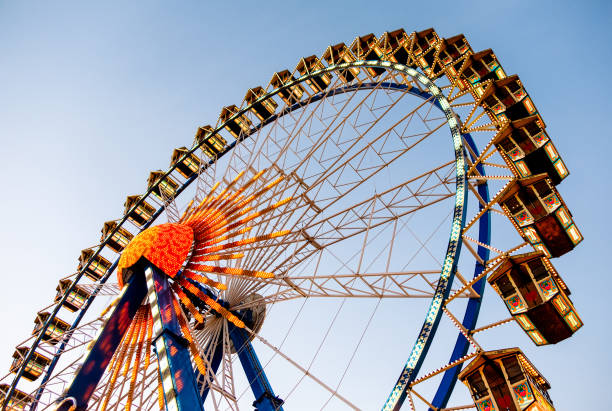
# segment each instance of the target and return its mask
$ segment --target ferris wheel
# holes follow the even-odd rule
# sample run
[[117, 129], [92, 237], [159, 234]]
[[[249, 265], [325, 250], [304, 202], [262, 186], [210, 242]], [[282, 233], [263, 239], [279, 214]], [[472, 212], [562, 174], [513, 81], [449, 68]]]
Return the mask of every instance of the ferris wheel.
[[[59, 280], [55, 299], [36, 313], [34, 331], [15, 350], [11, 370], [0, 382], [3, 409], [55, 410], [158, 409], [165, 410], [311, 409], [553, 410], [549, 383], [520, 349], [494, 338], [498, 326], [512, 327], [538, 346], [566, 340], [583, 325], [551, 260], [572, 250], [583, 238], [557, 188], [569, 173], [546, 130], [546, 125], [518, 76], [506, 74], [492, 49], [474, 52], [463, 35], [443, 39], [432, 29], [408, 34], [401, 29], [377, 36], [370, 34], [327, 47], [321, 56], [302, 57], [295, 69], [275, 72], [267, 86], [249, 88], [241, 104], [223, 107], [215, 125], [198, 127], [192, 147], [179, 147], [172, 153], [170, 169], [151, 172], [145, 194], [127, 196], [124, 216], [104, 223], [100, 244], [82, 250], [77, 271]], [[476, 326], [480, 311], [496, 304], [505, 307], [496, 320]]]

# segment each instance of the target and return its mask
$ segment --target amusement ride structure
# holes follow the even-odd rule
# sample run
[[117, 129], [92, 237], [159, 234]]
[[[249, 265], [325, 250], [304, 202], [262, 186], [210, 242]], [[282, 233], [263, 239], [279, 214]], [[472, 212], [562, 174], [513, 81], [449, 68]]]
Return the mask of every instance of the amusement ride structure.
[[[59, 280], [56, 298], [35, 315], [33, 333], [16, 347], [10, 372], [0, 381], [3, 410], [159, 409], [166, 410], [241, 409], [403, 409], [553, 410], [549, 384], [522, 351], [488, 337], [500, 325], [507, 324], [539, 346], [566, 340], [583, 325], [551, 260], [572, 250], [583, 239], [557, 187], [569, 173], [546, 130], [545, 123], [519, 77], [506, 74], [492, 49], [474, 52], [463, 35], [443, 39], [432, 29], [409, 34], [401, 29], [330, 46], [321, 55], [302, 58], [294, 69], [275, 72], [267, 86], [250, 88], [241, 104], [223, 108], [215, 126], [199, 126], [192, 146], [178, 148], [172, 153], [170, 169], [151, 172], [145, 194], [128, 196], [123, 217], [103, 224], [100, 243], [81, 252], [77, 271]], [[476, 326], [487, 287], [489, 300], [501, 299], [508, 312], [489, 324]]]

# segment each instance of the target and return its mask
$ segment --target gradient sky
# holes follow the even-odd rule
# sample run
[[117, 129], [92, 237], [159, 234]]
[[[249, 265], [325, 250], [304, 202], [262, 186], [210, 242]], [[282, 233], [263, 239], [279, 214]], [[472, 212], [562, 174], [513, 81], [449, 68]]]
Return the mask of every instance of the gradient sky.
[[149, 170], [167, 167], [173, 148], [190, 144], [197, 126], [215, 122], [221, 107], [240, 103], [248, 87], [267, 84], [273, 72], [294, 67], [300, 57], [321, 53], [326, 46], [372, 32], [377, 34], [401, 27], [408, 32], [433, 27], [444, 37], [464, 32], [474, 50], [493, 48], [508, 74], [518, 73], [547, 123], [547, 128], [571, 173], [559, 188], [586, 240], [577, 249], [553, 262], [572, 290], [572, 298], [586, 325], [570, 340], [542, 350], [533, 361], [552, 383], [551, 396], [559, 410], [604, 409], [609, 401], [605, 391], [612, 366], [608, 262], [610, 231], [610, 159], [612, 151], [610, 124], [612, 9], [609, 2], [523, 1], [423, 2], [387, 1], [382, 6], [366, 1], [328, 1], [208, 2], [201, 1], [68, 2], [36, 2], [0, 1], [0, 162], [4, 191], [0, 212], [4, 217], [0, 239], [1, 276], [0, 309], [4, 329], [0, 349], [0, 371], [7, 370], [14, 347], [31, 332], [35, 312], [53, 298], [58, 279], [75, 271], [79, 251], [98, 242], [102, 222], [121, 216], [126, 195], [144, 192]]

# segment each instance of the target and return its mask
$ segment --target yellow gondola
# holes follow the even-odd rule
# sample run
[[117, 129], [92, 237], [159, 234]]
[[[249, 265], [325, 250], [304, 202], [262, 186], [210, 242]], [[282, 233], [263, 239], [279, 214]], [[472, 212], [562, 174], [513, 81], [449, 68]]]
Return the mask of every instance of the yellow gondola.
[[[296, 68], [301, 75], [307, 75], [311, 73], [326, 68], [316, 56], [312, 55], [301, 59]], [[332, 77], [330, 73], [325, 72], [310, 78], [305, 81], [308, 86], [316, 93], [324, 91], [331, 83]]]
[[475, 98], [478, 98], [482, 93], [482, 86], [479, 84], [491, 79], [493, 80], [506, 78], [506, 76], [491, 48], [477, 53], [468, 55], [465, 59], [460, 60], [448, 68], [451, 79], [455, 79], [456, 85], [462, 90], [466, 90], [473, 86]]
[[518, 230], [536, 249], [541, 251], [548, 257], [558, 257], [573, 249], [584, 238], [574, 223], [571, 214], [551, 181], [545, 173], [534, 176], [518, 180], [508, 186], [500, 195], [498, 202]]
[[212, 134], [214, 130], [210, 125], [206, 125], [198, 128], [195, 137], [195, 142], [204, 152], [208, 157], [212, 158], [216, 158], [218, 154], [222, 152], [227, 144], [227, 141], [218, 133]]
[[5, 409], [8, 411], [19, 411], [23, 410], [31, 404], [33, 400], [33, 397], [26, 393], [22, 391], [16, 389], [14, 390], [10, 400], [6, 403], [6, 396], [11, 386], [7, 384], [0, 384], [0, 407], [6, 407]]
[[[176, 165], [176, 169], [184, 178], [189, 178], [198, 173], [201, 163], [199, 158], [193, 153], [189, 154], [189, 150], [185, 147], [181, 147], [174, 150], [171, 159], [171, 166]], [[182, 158], [184, 159], [179, 162]]]
[[152, 189], [152, 193], [156, 196], [163, 201], [165, 199], [174, 197], [179, 186], [178, 182], [177, 182], [169, 176], [164, 176], [165, 173], [161, 170], [157, 170], [150, 173], [148, 180], [148, 189]]
[[[70, 327], [68, 323], [55, 316], [51, 321], [44, 334], [42, 340], [50, 343], [54, 345], [59, 341], [62, 336]], [[35, 326], [32, 335], [37, 335], [40, 331], [50, 315], [50, 313], [45, 311], [46, 312], [39, 312], [35, 320]]]
[[[30, 381], [35, 381], [43, 373], [44, 369], [51, 361], [49, 358], [37, 352], [34, 352], [26, 366], [22, 375], [22, 376]], [[30, 348], [24, 346], [16, 348], [16, 349], [13, 355], [13, 361], [9, 372], [15, 373], [19, 370], [23, 363], [23, 359], [24, 359]]]
[[[79, 310], [84, 304], [87, 299], [91, 295], [86, 290], [78, 285], [76, 285], [72, 290], [64, 302], [63, 305], [65, 308], [72, 312]], [[61, 279], [56, 289], [57, 293], [54, 301], [59, 302], [73, 282], [69, 279]]]
[[250, 130], [252, 123], [245, 114], [243, 114], [230, 120], [239, 111], [238, 107], [234, 105], [230, 105], [222, 109], [220, 115], [220, 119], [221, 123], [226, 123], [225, 128], [234, 138], [238, 139], [241, 133], [248, 134]]
[[278, 103], [274, 99], [270, 98], [257, 102], [258, 99], [265, 95], [265, 91], [262, 87], [258, 86], [248, 90], [245, 96], [245, 100], [247, 104], [252, 106], [251, 111], [257, 116], [260, 121], [264, 121], [271, 117], [275, 113]]
[[[300, 101], [304, 93], [304, 88], [300, 84], [296, 83], [291, 86], [283, 89], [278, 92], [278, 96], [288, 105], [292, 105]], [[271, 85], [277, 89], [281, 88], [287, 84], [291, 82], [295, 81], [295, 79], [288, 70], [284, 70], [273, 74], [271, 81]]]
[[503, 410], [508, 411], [555, 411], [548, 393], [550, 386], [548, 382], [518, 348], [504, 349], [479, 353], [457, 377], [468, 386], [477, 409], [485, 411]]
[[508, 165], [521, 177], [526, 177], [537, 174], [547, 173], [554, 185], [559, 184], [569, 173], [567, 168], [545, 130], [545, 125], [539, 114], [518, 120], [504, 123], [503, 128], [497, 133], [494, 142], [498, 150]]
[[411, 57], [410, 50], [410, 44], [411, 42], [410, 37], [402, 28], [391, 32], [386, 32], [379, 38], [378, 43], [379, 47], [383, 54], [385, 60], [403, 64], [407, 66], [414, 67], [415, 65]]
[[107, 241], [106, 245], [115, 252], [120, 253], [131, 240], [133, 238], [133, 234], [123, 227], [117, 228], [118, 225], [116, 221], [109, 221], [104, 223], [102, 230], [101, 241]]
[[[333, 46], [327, 47], [322, 57], [329, 65], [335, 65], [345, 63], [351, 63], [356, 61], [356, 57], [351, 53], [347, 46], [344, 43], [340, 43]], [[345, 82], [349, 82], [355, 79], [359, 72], [358, 67], [352, 67], [347, 69], [342, 69], [337, 71], [338, 76]]]
[[85, 269], [85, 275], [93, 281], [97, 281], [105, 275], [111, 265], [110, 261], [98, 254], [92, 261], [88, 264], [87, 263], [94, 254], [96, 253], [92, 248], [82, 250], [81, 254], [79, 257], [78, 271], [82, 270], [85, 266], [87, 264], [87, 267]]
[[[351, 50], [358, 60], [383, 60], [384, 54], [380, 48], [377, 38], [371, 33], [364, 36], [357, 37], [353, 42], [351, 46]], [[366, 70], [374, 77], [375, 77], [385, 72], [385, 69], [380, 67], [367, 67]]]
[[541, 252], [533, 252], [509, 257], [487, 280], [502, 298], [511, 314], [536, 345], [554, 344], [569, 337], [580, 328], [583, 324], [568, 296], [570, 291], [550, 262]]
[[141, 227], [149, 221], [150, 221], [154, 214], [156, 209], [144, 200], [140, 202], [137, 207], [136, 205], [140, 200], [142, 196], [138, 195], [134, 195], [132, 196], [128, 196], [124, 204], [125, 209], [124, 214], [128, 216], [128, 219], [136, 225]]

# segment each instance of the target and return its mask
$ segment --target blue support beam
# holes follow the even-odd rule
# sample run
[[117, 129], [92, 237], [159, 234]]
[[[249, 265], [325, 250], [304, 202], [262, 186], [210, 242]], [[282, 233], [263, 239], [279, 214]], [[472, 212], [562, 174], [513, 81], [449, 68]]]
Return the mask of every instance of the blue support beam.
[[144, 273], [136, 273], [131, 277], [121, 293], [118, 303], [91, 349], [87, 354], [84, 362], [69, 387], [61, 397], [64, 401], [58, 406], [57, 411], [68, 411], [73, 405], [78, 410], [85, 410], [89, 400], [100, 380], [114, 353], [131, 323], [147, 292]]
[[253, 405], [257, 411], [269, 411], [282, 410], [283, 401], [275, 395], [255, 352], [248, 338], [247, 332], [243, 329], [237, 327], [233, 324], [228, 322], [228, 328], [232, 342], [238, 354], [239, 358], [256, 400], [254, 401]]
[[173, 304], [173, 298], [167, 276], [153, 264], [149, 264], [144, 269], [153, 319], [154, 338], [153, 342], [157, 356], [167, 410], [193, 411], [204, 410], [190, 358], [188, 342], [182, 335]]
[[[446, 371], [431, 404], [440, 409], [446, 407], [452, 393], [457, 380], [458, 375], [462, 368], [461, 364]], [[476, 326], [477, 321], [482, 301], [483, 294], [485, 290], [486, 279], [482, 278], [471, 287], [478, 293], [479, 297], [469, 299], [462, 324], [467, 330], [473, 330]], [[478, 241], [484, 244], [490, 244], [491, 236], [491, 216], [489, 211], [486, 211], [480, 219]], [[459, 333], [449, 363], [458, 360], [467, 354], [470, 345], [468, 340], [464, 337], [462, 333]], [[477, 186], [478, 193], [485, 202], [489, 202], [490, 198], [488, 184], [484, 183]], [[478, 256], [484, 261], [488, 261], [490, 252], [488, 248], [479, 245], [477, 251]], [[470, 134], [464, 134], [465, 141], [474, 153], [479, 152], [473, 139]], [[474, 278], [481, 274], [485, 268], [481, 263], [477, 262], [474, 271]], [[481, 162], [476, 167], [477, 171], [482, 175], [486, 175]], [[479, 210], [483, 210], [483, 205], [479, 204]], [[474, 155], [471, 155], [472, 160], [475, 160]], [[433, 411], [430, 407], [429, 411]]]

